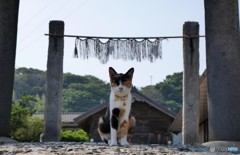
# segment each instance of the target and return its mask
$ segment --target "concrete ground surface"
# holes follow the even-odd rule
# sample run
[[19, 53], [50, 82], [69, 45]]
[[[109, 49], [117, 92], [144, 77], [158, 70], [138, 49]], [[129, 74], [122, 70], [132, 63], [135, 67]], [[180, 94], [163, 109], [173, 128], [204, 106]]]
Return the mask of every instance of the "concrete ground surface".
[[199, 145], [160, 145], [156, 144], [144, 145], [131, 144], [128, 146], [114, 146], [110, 147], [103, 143], [91, 143], [69, 142], [47, 142], [25, 143], [12, 143], [14, 142], [8, 143], [0, 142], [0, 155], [170, 155], [223, 155], [238, 154], [240, 155], [240, 151], [233, 150], [230, 152], [225, 148], [215, 148], [207, 146]]

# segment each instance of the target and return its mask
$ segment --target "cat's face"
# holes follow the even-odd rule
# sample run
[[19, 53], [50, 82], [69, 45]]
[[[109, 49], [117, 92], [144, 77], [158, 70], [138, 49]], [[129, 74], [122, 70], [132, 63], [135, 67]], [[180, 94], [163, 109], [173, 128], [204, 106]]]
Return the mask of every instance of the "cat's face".
[[110, 82], [112, 91], [113, 91], [117, 94], [128, 94], [131, 90], [132, 85], [132, 81], [134, 70], [134, 68], [130, 68], [125, 74], [121, 73], [117, 73], [111, 66], [109, 69]]

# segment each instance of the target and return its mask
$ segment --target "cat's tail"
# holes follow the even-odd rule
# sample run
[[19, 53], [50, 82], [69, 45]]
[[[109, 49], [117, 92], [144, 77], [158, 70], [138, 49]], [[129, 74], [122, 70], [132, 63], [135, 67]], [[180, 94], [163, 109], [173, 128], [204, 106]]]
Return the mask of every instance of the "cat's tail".
[[107, 122], [105, 117], [101, 117], [99, 118], [98, 127], [98, 131], [100, 136], [103, 142], [104, 141], [107, 145], [110, 138], [110, 125], [108, 121]]
[[136, 124], [136, 120], [135, 117], [131, 116], [129, 118], [128, 131], [128, 133], [133, 134], [135, 131]]

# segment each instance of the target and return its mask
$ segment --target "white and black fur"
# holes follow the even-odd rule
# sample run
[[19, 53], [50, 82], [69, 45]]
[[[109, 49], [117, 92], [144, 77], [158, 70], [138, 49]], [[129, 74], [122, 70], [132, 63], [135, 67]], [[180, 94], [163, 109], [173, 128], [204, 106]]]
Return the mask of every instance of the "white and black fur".
[[110, 97], [109, 106], [105, 115], [105, 116], [99, 118], [98, 131], [101, 137], [101, 139], [111, 146], [120, 144], [121, 145], [129, 145], [128, 141], [127, 140], [127, 134], [130, 132], [134, 131], [135, 123], [135, 118], [130, 116], [130, 112], [131, 108], [132, 100], [131, 90], [132, 86], [132, 81], [134, 70], [134, 68], [129, 69], [125, 74], [119, 73], [118, 73], [111, 67], [110, 66], [109, 71], [111, 90]]

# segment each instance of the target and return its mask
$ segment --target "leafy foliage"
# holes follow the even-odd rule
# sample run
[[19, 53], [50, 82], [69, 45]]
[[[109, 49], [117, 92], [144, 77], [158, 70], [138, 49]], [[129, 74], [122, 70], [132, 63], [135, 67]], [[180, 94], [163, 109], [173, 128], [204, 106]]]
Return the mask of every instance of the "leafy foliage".
[[36, 95], [35, 100], [36, 98], [36, 102], [34, 108], [36, 112], [44, 112], [45, 106], [45, 102], [46, 98], [45, 95], [39, 96], [40, 95]]
[[[99, 104], [104, 101], [108, 100], [109, 93], [110, 91], [110, 85], [101, 80], [93, 76], [89, 75], [83, 76], [76, 75], [69, 73], [65, 73], [63, 80], [63, 104], [62, 111], [67, 112], [86, 111]], [[38, 101], [31, 105], [34, 110], [38, 112], [44, 112], [45, 94], [45, 89], [46, 73], [40, 70], [29, 68], [31, 69], [23, 68], [19, 68], [15, 71], [14, 94], [14, 100], [19, 100], [21, 96], [26, 94], [36, 98]]]
[[[62, 111], [67, 112], [73, 112], [86, 111], [97, 105], [101, 102], [107, 101], [109, 96], [110, 88], [109, 84], [95, 77], [90, 75], [82, 76], [76, 75], [69, 73], [65, 73], [63, 79], [63, 104]], [[14, 92], [14, 96], [16, 101], [20, 99], [21, 96], [25, 94], [30, 95], [38, 101], [32, 101], [32, 104], [27, 104], [30, 108], [38, 112], [44, 112], [45, 94], [45, 87], [46, 75], [45, 71], [29, 68], [18, 68], [15, 73]], [[175, 73], [172, 75], [167, 76], [165, 80], [153, 86], [148, 86], [141, 88], [141, 92], [146, 95], [153, 99], [158, 103], [164, 104], [172, 110], [176, 112], [181, 109], [182, 101], [182, 73]]]
[[28, 117], [29, 115], [30, 117], [31, 111], [27, 108], [22, 107], [19, 103], [14, 103], [12, 104], [11, 119], [10, 125], [11, 127], [11, 135], [13, 135], [14, 131], [15, 133], [17, 129], [21, 127], [26, 126], [26, 124], [25, 123]]
[[34, 118], [28, 117], [26, 120], [25, 124], [24, 126], [19, 128], [14, 132], [13, 131], [12, 137], [14, 137], [14, 139], [20, 142], [37, 142], [39, 141], [39, 137], [42, 132], [43, 134], [43, 120], [39, 118]]
[[157, 84], [155, 87], [158, 90], [160, 90], [163, 96], [162, 96], [164, 101], [167, 101], [172, 100], [177, 102], [175, 103], [182, 103], [182, 72], [180, 73], [175, 73], [172, 75], [168, 75], [164, 81]]
[[163, 99], [162, 101], [162, 95], [160, 91], [155, 88], [155, 86], [148, 86], [141, 88], [140, 92], [141, 92], [147, 96], [152, 99], [157, 103], [162, 103]]
[[61, 141], [72, 142], [84, 142], [89, 141], [89, 137], [86, 132], [81, 129], [79, 130], [68, 130], [62, 131], [61, 136]]
[[14, 86], [15, 98], [18, 99], [23, 95], [25, 94], [33, 96], [37, 95], [37, 94], [41, 96], [44, 94], [45, 90], [45, 81], [46, 73], [43, 71], [37, 69], [29, 68], [30, 69], [24, 68], [19, 68], [15, 70], [15, 77]]
[[32, 108], [33, 102], [37, 101], [36, 100], [34, 97], [30, 96], [22, 96], [20, 100], [18, 102], [14, 102], [12, 105], [11, 118], [10, 126], [11, 128], [11, 132], [10, 134], [12, 138], [18, 140], [16, 141], [24, 142], [37, 141], [39, 140], [39, 136], [43, 131], [43, 120], [38, 118], [33, 118], [31, 117], [35, 111]]
[[148, 86], [141, 89], [141, 92], [148, 96], [158, 103], [164, 104], [172, 110], [176, 112], [177, 112], [181, 109], [182, 105], [182, 72], [178, 73], [174, 73], [173, 75], [168, 75], [164, 81], [159, 83], [154, 86]]
[[[73, 75], [68, 73], [64, 78], [63, 100], [63, 109], [66, 111], [86, 111], [99, 104], [100, 104], [100, 102], [104, 100], [106, 101], [108, 97], [110, 89], [109, 84], [107, 84], [101, 80], [100, 80], [95, 77], [88, 75], [83, 78], [79, 76]], [[72, 80], [69, 79], [73, 78], [72, 79]], [[72, 81], [74, 82], [69, 82]]]

